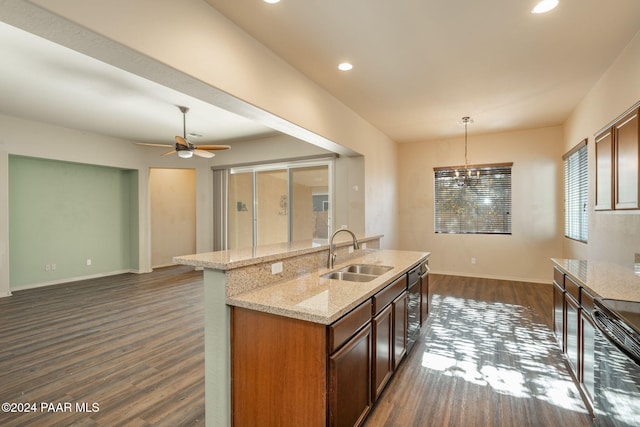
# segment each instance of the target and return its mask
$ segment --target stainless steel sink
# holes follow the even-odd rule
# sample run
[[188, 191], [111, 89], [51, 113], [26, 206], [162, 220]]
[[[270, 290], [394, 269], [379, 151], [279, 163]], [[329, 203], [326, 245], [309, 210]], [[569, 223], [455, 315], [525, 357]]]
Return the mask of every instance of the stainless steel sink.
[[352, 264], [335, 271], [328, 273], [320, 277], [335, 280], [349, 281], [356, 282], [368, 282], [389, 271], [394, 268], [388, 266], [364, 264]]
[[375, 279], [378, 276], [371, 275], [354, 273], [342, 271], [337, 271], [329, 273], [322, 276], [324, 278], [336, 280], [358, 282], [368, 282]]
[[380, 265], [362, 264], [353, 264], [338, 270], [341, 271], [353, 273], [379, 276], [393, 269], [393, 267]]

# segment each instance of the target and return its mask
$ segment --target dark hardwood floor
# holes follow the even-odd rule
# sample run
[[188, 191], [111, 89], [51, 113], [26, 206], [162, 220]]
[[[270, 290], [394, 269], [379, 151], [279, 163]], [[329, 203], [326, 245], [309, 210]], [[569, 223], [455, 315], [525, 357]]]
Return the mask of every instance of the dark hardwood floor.
[[[0, 299], [0, 402], [37, 403], [37, 412], [20, 414], [0, 412], [0, 426], [187, 426], [204, 425], [203, 274], [186, 267], [171, 267], [143, 275], [128, 274], [16, 292], [12, 297]], [[459, 277], [431, 275], [430, 317], [424, 332], [371, 413], [366, 427], [385, 426], [589, 426], [590, 422], [579, 396], [561, 360], [551, 334], [551, 286]], [[77, 412], [76, 403], [84, 404], [95, 412]], [[61, 406], [41, 408], [43, 402]], [[72, 411], [65, 410], [64, 403], [72, 403]]]
[[[144, 275], [128, 274], [15, 292], [12, 297], [0, 299], [0, 402], [36, 403], [36, 411], [23, 414], [0, 412], [0, 426], [150, 426], [155, 425], [178, 426], [204, 425], [204, 388], [203, 291], [202, 272], [193, 271], [190, 267], [170, 267]], [[77, 412], [85, 407], [97, 412]], [[54, 404], [43, 408], [41, 403]]]
[[591, 420], [577, 390], [561, 358], [561, 353], [554, 340], [551, 329], [552, 286], [548, 285], [437, 275], [430, 276], [430, 314], [422, 335], [369, 416], [366, 427], [507, 426], [519, 427], [576, 426], [591, 426]]

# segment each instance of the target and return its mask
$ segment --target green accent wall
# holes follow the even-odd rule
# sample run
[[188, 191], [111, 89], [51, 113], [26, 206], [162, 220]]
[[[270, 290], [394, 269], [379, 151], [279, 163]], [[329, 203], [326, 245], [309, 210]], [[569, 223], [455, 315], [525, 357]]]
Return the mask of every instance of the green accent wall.
[[[138, 203], [138, 171], [20, 156], [9, 155], [9, 242], [10, 288], [14, 290], [36, 284], [114, 273], [138, 269], [139, 246]], [[87, 266], [87, 259], [91, 259], [91, 265]]]

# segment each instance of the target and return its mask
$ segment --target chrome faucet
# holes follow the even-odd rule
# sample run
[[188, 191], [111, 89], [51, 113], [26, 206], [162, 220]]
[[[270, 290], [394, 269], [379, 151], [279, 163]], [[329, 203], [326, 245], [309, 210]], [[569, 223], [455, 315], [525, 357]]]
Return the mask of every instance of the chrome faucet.
[[354, 250], [359, 249], [359, 245], [356, 237], [354, 233], [348, 229], [342, 228], [333, 232], [330, 238], [329, 247], [328, 268], [333, 268], [336, 256], [334, 243], [333, 242], [334, 238], [338, 233], [343, 231], [348, 233], [352, 236], [353, 240], [353, 244]]

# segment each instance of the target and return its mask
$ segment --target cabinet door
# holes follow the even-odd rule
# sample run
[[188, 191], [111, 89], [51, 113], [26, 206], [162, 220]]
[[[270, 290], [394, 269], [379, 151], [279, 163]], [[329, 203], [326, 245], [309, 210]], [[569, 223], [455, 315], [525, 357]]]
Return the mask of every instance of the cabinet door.
[[578, 373], [580, 368], [579, 361], [579, 311], [580, 309], [578, 303], [571, 297], [569, 293], [565, 293], [565, 299], [566, 321], [565, 327], [566, 333], [566, 340], [565, 353], [571, 365], [575, 377], [578, 378]]
[[421, 296], [420, 305], [420, 311], [421, 315], [420, 318], [421, 326], [427, 320], [428, 312], [428, 306], [429, 290], [428, 292], [429, 285], [428, 280], [429, 282], [429, 276], [427, 272], [421, 276], [420, 291]]
[[639, 157], [638, 140], [639, 126], [638, 111], [637, 109], [623, 118], [614, 125], [615, 157], [615, 209], [636, 209], [639, 207], [638, 200], [639, 193], [638, 178]]
[[563, 352], [565, 351], [564, 318], [564, 291], [558, 284], [554, 283], [553, 288], [553, 300], [554, 304], [553, 317], [553, 330], [557, 341], [559, 345]]
[[373, 352], [373, 400], [376, 401], [379, 395], [390, 378], [393, 371], [393, 351], [394, 347], [393, 334], [393, 304], [389, 304], [386, 308], [381, 311], [373, 320], [374, 341]]
[[595, 360], [594, 356], [595, 352], [595, 326], [587, 313], [582, 309], [580, 314], [581, 322], [581, 373], [580, 380], [587, 394], [591, 404], [592, 404], [595, 390]]
[[369, 412], [372, 404], [371, 395], [371, 342], [372, 330], [369, 323], [339, 350], [329, 357], [329, 373], [330, 377], [329, 394], [329, 420], [330, 426], [345, 427], [360, 426]]
[[596, 144], [596, 191], [595, 210], [608, 210], [612, 209], [613, 167], [613, 138], [611, 128], [596, 136], [595, 140]]
[[394, 371], [405, 356], [407, 347], [407, 293], [405, 290], [393, 303], [393, 314], [394, 346], [393, 369]]

